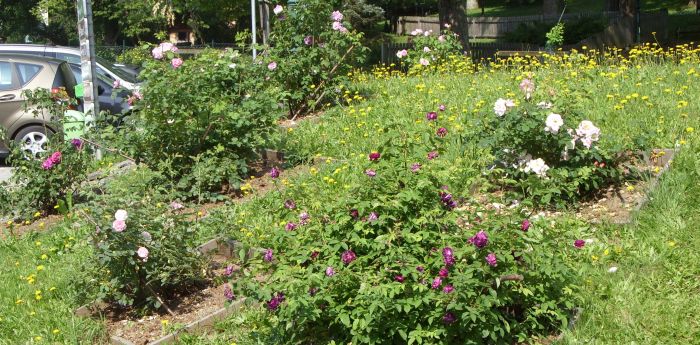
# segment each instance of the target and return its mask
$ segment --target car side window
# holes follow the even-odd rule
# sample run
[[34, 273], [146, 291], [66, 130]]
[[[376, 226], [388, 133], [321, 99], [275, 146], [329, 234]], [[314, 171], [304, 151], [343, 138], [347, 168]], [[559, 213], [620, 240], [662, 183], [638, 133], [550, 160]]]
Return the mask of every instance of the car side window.
[[42, 67], [41, 65], [30, 64], [24, 63], [16, 63], [16, 65], [20, 81], [21, 86], [24, 86], [30, 81], [41, 71]]
[[0, 90], [4, 91], [5, 90], [9, 90], [13, 89], [12, 74], [12, 68], [10, 62], [4, 62], [0, 61]]
[[81, 62], [80, 56], [75, 54], [70, 54], [57, 52], [56, 54], [56, 58], [62, 60], [69, 62], [69, 63], [80, 64]]

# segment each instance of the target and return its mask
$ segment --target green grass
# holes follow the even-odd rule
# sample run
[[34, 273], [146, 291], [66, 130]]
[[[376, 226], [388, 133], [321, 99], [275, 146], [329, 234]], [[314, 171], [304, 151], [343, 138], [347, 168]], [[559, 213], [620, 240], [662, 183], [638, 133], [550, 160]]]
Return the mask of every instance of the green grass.
[[[588, 249], [590, 255], [595, 255], [601, 258], [590, 270], [585, 271], [586, 282], [584, 312], [574, 331], [568, 334], [563, 343], [570, 344], [592, 343], [597, 344], [700, 344], [700, 325], [697, 320], [700, 310], [700, 300], [696, 298], [700, 288], [700, 252], [700, 239], [698, 235], [700, 216], [697, 205], [700, 200], [700, 146], [697, 142], [682, 151], [673, 163], [672, 169], [652, 195], [651, 203], [640, 213], [632, 225], [620, 228], [607, 226], [597, 231], [599, 243]], [[612, 254], [616, 245], [623, 249], [616, 258], [608, 260], [603, 252], [607, 247]], [[614, 265], [620, 269], [615, 273], [608, 273], [607, 268]]]

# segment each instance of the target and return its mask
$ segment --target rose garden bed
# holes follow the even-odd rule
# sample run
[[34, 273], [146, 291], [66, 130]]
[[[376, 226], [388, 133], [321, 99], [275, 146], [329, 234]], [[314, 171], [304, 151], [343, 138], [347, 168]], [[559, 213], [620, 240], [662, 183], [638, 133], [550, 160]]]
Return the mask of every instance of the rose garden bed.
[[199, 332], [208, 328], [237, 310], [244, 304], [244, 298], [227, 303], [225, 288], [226, 284], [219, 277], [224, 275], [226, 264], [236, 257], [242, 255], [244, 259], [253, 255], [253, 251], [239, 252], [241, 248], [238, 242], [230, 240], [214, 239], [197, 248], [202, 254], [211, 257], [208, 278], [201, 288], [187, 291], [165, 301], [173, 314], [164, 312], [139, 317], [134, 315], [134, 311], [98, 302], [80, 307], [75, 311], [76, 315], [84, 317], [98, 317], [104, 319], [111, 344], [123, 345], [148, 344], [164, 344], [176, 341], [181, 334]]

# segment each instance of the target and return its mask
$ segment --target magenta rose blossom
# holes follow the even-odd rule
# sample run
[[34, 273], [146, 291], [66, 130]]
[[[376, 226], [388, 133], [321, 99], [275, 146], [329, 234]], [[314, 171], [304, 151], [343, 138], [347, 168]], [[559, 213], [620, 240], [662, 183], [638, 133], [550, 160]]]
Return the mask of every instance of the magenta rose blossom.
[[426, 118], [428, 121], [432, 121], [437, 120], [438, 116], [439, 115], [435, 112], [429, 112], [426, 114]]
[[428, 160], [432, 160], [438, 157], [439, 157], [439, 155], [437, 151], [432, 151], [427, 154], [427, 158]]
[[495, 267], [497, 266], [497, 259], [495, 254], [493, 253], [489, 253], [485, 258], [486, 261], [490, 266]]
[[454, 287], [451, 285], [447, 285], [443, 287], [443, 292], [446, 293], [450, 293], [454, 291]]
[[183, 62], [184, 61], [180, 58], [173, 58], [171, 61], [171, 63], [172, 67], [177, 69], [178, 68], [182, 66]]
[[325, 271], [326, 276], [331, 277], [335, 275], [336, 273], [333, 267], [332, 266], [328, 266]]
[[229, 284], [226, 284], [224, 288], [224, 297], [229, 301], [231, 301], [235, 299], [234, 293], [233, 292]]
[[376, 151], [369, 154], [368, 157], [370, 161], [376, 161], [380, 159], [381, 155], [380, 153]]
[[275, 70], [277, 67], [277, 63], [273, 61], [274, 62], [270, 62], [267, 67], [271, 71]]
[[531, 225], [529, 220], [528, 219], [524, 219], [521, 226], [521, 230], [524, 232], [527, 232]]
[[369, 177], [375, 177], [376, 175], [376, 171], [371, 169], [367, 169], [365, 172], [365, 174]]
[[488, 237], [486, 233], [482, 230], [469, 239], [469, 243], [473, 244], [474, 245], [478, 248], [480, 249], [485, 247], [488, 243]]
[[396, 275], [394, 278], [395, 281], [402, 283], [404, 282], [405, 278], [403, 275]]
[[441, 278], [447, 278], [449, 276], [449, 272], [447, 268], [441, 268], [438, 274]]
[[271, 249], [266, 249], [264, 252], [263, 256], [263, 260], [267, 262], [271, 262], [273, 259], [273, 250]]
[[442, 251], [443, 257], [445, 264], [449, 267], [455, 264], [455, 260], [454, 255], [452, 248], [448, 247], [444, 247]]
[[280, 172], [277, 168], [273, 167], [269, 172], [269, 176], [272, 178], [278, 178], [280, 174]]
[[313, 43], [313, 36], [309, 36], [311, 35], [304, 37], [304, 43], [307, 45], [312, 45]]
[[342, 262], [346, 265], [347, 265], [356, 260], [356, 255], [354, 252], [350, 250], [346, 250], [346, 251], [342, 253], [341, 258]]
[[413, 163], [411, 167], [411, 171], [415, 173], [419, 171], [421, 168], [421, 164], [419, 163]]
[[267, 307], [270, 311], [274, 311], [278, 309], [281, 304], [285, 299], [285, 297], [283, 293], [279, 292], [267, 303]]
[[297, 224], [293, 222], [288, 222], [285, 227], [286, 230], [288, 231], [292, 231], [296, 229], [297, 228]]
[[359, 216], [359, 211], [356, 209], [351, 209], [349, 212], [350, 216], [354, 219], [357, 219]]
[[42, 162], [42, 165], [41, 165], [44, 170], [51, 170], [54, 165], [50, 157], [46, 159]]
[[447, 312], [443, 317], [443, 323], [447, 324], [451, 324], [455, 322], [456, 320], [456, 318], [454, 314], [450, 312]]
[[579, 239], [575, 241], [574, 242], [574, 246], [577, 248], [583, 248], [585, 246], [585, 242], [586, 241]]
[[446, 106], [442, 104], [440, 106], [439, 104], [439, 109], [440, 111], [444, 111], [446, 110]]
[[225, 270], [224, 273], [225, 276], [230, 277], [233, 273], [234, 267], [232, 265], [228, 265]]
[[82, 149], [83, 145], [83, 141], [80, 139], [75, 138], [77, 139], [71, 139], [71, 144], [78, 150]]
[[442, 127], [436, 131], [436, 134], [437, 136], [442, 138], [446, 136], [448, 131], [447, 130], [446, 128]]
[[61, 163], [62, 157], [62, 156], [61, 152], [55, 151], [50, 157], [51, 160], [54, 165]]
[[290, 210], [294, 210], [296, 207], [296, 202], [295, 204], [294, 200], [289, 199], [284, 202], [284, 207]]
[[442, 282], [442, 278], [438, 277], [437, 277], [433, 279], [431, 286], [433, 289], [437, 289], [441, 286]]

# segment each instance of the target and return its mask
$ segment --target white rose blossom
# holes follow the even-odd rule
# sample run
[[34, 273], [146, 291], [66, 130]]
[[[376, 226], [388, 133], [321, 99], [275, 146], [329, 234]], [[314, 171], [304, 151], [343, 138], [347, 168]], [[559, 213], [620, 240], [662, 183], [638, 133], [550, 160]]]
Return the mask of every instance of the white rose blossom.
[[562, 118], [560, 114], [550, 113], [547, 117], [545, 123], [545, 131], [554, 134], [558, 134], [559, 130], [564, 123]]
[[526, 165], [523, 171], [527, 173], [532, 172], [539, 176], [540, 177], [546, 177], [546, 173], [549, 169], [549, 168], [543, 159], [539, 158], [534, 160], [530, 160]]
[[514, 107], [515, 105], [514, 101], [513, 101], [509, 99], [504, 99], [500, 98], [495, 102], [494, 107], [494, 111], [496, 115], [500, 117], [504, 116], [508, 109], [509, 108]]

